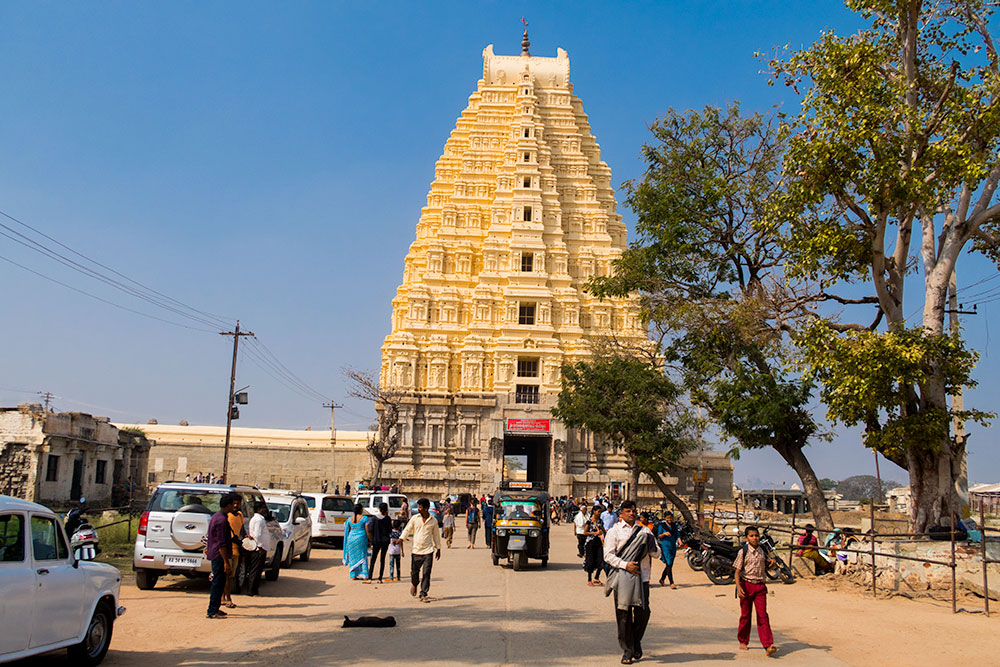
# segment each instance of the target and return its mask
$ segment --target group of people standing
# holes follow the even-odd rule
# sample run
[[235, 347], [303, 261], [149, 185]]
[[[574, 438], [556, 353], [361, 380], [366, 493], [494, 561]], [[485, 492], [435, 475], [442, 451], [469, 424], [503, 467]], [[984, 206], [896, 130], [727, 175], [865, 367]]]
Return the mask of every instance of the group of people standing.
[[246, 558], [246, 570], [248, 595], [252, 597], [259, 595], [259, 588], [267, 553], [271, 547], [271, 536], [267, 528], [268, 510], [265, 503], [257, 502], [253, 508], [253, 513], [248, 523], [240, 509], [242, 498], [239, 493], [231, 492], [221, 496], [219, 511], [213, 514], [209, 522], [204, 556], [212, 563], [212, 571], [207, 618], [212, 619], [224, 618], [228, 615], [222, 608], [237, 608], [232, 599], [237, 569], [241, 558]]
[[429, 591], [433, 561], [440, 558], [442, 537], [437, 519], [430, 514], [430, 502], [423, 498], [417, 501], [417, 514], [407, 518], [405, 525], [403, 519], [390, 519], [388, 504], [381, 503], [375, 516], [366, 515], [361, 504], [355, 504], [353, 515], [345, 524], [343, 559], [351, 580], [375, 581], [375, 566], [378, 559], [379, 567], [377, 581], [383, 583], [386, 555], [389, 560], [389, 581], [400, 581], [402, 577], [401, 566], [405, 542], [412, 539], [411, 562], [411, 594], [420, 598], [424, 602], [430, 602]]

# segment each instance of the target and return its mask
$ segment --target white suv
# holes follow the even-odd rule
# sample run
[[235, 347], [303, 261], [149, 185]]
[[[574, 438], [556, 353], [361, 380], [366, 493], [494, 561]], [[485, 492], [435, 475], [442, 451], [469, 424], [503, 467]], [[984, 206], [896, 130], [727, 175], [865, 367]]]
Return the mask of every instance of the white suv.
[[[219, 509], [222, 496], [229, 492], [237, 492], [242, 498], [241, 510], [248, 522], [256, 502], [264, 502], [261, 492], [254, 487], [180, 482], [166, 482], [157, 487], [140, 518], [134, 550], [133, 564], [138, 588], [144, 590], [152, 589], [161, 575], [180, 574], [187, 576], [206, 575], [211, 572], [211, 562], [204, 557], [204, 542], [210, 518]], [[264, 578], [269, 581], [277, 580], [283, 554], [287, 553], [284, 534], [275, 521], [268, 521], [267, 525], [272, 537], [271, 550], [267, 552]], [[241, 559], [237, 579], [240, 586], [244, 580], [245, 559]]]
[[304, 498], [295, 492], [287, 492], [264, 490], [263, 494], [268, 507], [283, 534], [285, 547], [284, 551], [285, 557], [283, 565], [287, 567], [291, 566], [293, 558], [297, 556], [304, 562], [309, 561], [311, 555], [312, 535], [312, 522], [308, 506]]
[[121, 573], [115, 568], [106, 564], [77, 560], [71, 551], [61, 523], [55, 513], [41, 505], [0, 494], [0, 663], [67, 647], [74, 664], [96, 665], [103, 660], [110, 644], [115, 619], [126, 611], [119, 604]]
[[396, 494], [385, 492], [376, 492], [372, 493], [364, 493], [356, 495], [355, 502], [361, 504], [366, 514], [375, 516], [379, 515], [379, 505], [384, 502], [388, 505], [389, 509], [388, 516], [393, 519], [398, 519], [402, 511], [403, 506], [407, 504], [407, 496], [400, 494]]
[[308, 505], [312, 520], [312, 536], [314, 541], [343, 539], [346, 521], [353, 515], [354, 501], [348, 497], [322, 493], [302, 492], [302, 496]]

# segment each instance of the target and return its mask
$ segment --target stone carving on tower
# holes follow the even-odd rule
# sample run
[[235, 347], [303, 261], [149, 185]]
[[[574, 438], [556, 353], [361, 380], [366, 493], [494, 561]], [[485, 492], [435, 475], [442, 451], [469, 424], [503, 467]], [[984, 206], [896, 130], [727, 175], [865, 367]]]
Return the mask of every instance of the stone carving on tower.
[[[583, 290], [588, 278], [606, 274], [626, 246], [626, 229], [617, 210], [609, 166], [603, 162], [580, 99], [573, 93], [568, 54], [559, 48], [556, 57], [529, 56], [526, 30], [521, 56], [495, 56], [492, 44], [483, 50], [483, 76], [445, 144], [404, 265], [403, 280], [392, 303], [392, 330], [382, 345], [381, 383], [413, 397], [403, 416], [404, 459], [414, 466], [410, 473], [424, 478], [444, 463], [479, 474], [481, 482], [489, 466], [490, 437], [502, 437], [504, 419], [503, 405], [544, 408], [545, 414], [560, 386], [560, 366], [587, 358], [592, 340], [611, 335], [639, 345], [647, 336], [634, 299], [597, 299]], [[454, 417], [455, 404], [474, 396], [493, 398], [465, 408], [461, 419]], [[459, 451], [448, 457], [435, 451], [454, 447]]]

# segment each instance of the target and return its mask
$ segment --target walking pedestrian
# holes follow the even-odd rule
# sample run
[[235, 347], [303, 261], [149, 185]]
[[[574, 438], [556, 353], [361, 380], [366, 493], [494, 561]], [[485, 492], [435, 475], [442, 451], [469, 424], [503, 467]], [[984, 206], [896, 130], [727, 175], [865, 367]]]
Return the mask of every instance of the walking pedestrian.
[[676, 588], [673, 577], [672, 568], [676, 553], [678, 526], [674, 520], [672, 512], [665, 512], [664, 519], [657, 524], [655, 532], [660, 545], [660, 558], [664, 565], [664, 569], [659, 580], [660, 587], [665, 586], [665, 579], [669, 577], [669, 584], [672, 589]]
[[243, 497], [239, 497], [233, 511], [228, 516], [228, 522], [230, 526], [232, 544], [230, 565], [231, 565], [226, 581], [222, 599], [222, 606], [229, 608], [236, 608], [237, 606], [232, 600], [231, 593], [236, 583], [236, 576], [240, 558], [241, 540], [245, 535], [244, 526], [245, 520], [240, 508]]
[[585, 554], [586, 534], [584, 530], [588, 520], [587, 514], [584, 507], [581, 506], [573, 519], [575, 528], [574, 528], [577, 540], [578, 553], [578, 557], [583, 558]]
[[482, 509], [483, 517], [483, 525], [486, 547], [490, 549], [492, 544], [493, 522], [495, 509], [492, 503], [492, 496], [488, 496], [486, 501], [483, 505]]
[[328, 480], [324, 479], [322, 483], [321, 488], [322, 493], [327, 493], [328, 487]]
[[255, 542], [255, 548], [249, 552], [247, 567], [248, 595], [254, 597], [259, 595], [259, 589], [267, 552], [271, 547], [271, 536], [266, 524], [267, 505], [259, 500], [254, 506], [254, 513], [247, 526], [247, 535]]
[[603, 538], [604, 532], [603, 525], [600, 519], [600, 508], [596, 506], [592, 509], [591, 518], [584, 524], [584, 534], [585, 542], [584, 546], [585, 558], [583, 567], [587, 571], [588, 579], [587, 586], [601, 586], [605, 585], [600, 581], [600, 575], [605, 565], [603, 553]]
[[759, 530], [753, 526], [748, 526], [745, 530], [745, 544], [741, 547], [734, 563], [736, 586], [736, 594], [740, 602], [741, 611], [737, 637], [741, 650], [749, 650], [749, 643], [752, 609], [756, 609], [758, 635], [768, 657], [777, 652], [777, 647], [773, 646], [773, 638], [766, 607], [767, 600], [766, 573], [769, 560], [773, 561], [759, 543]]
[[619, 644], [623, 650], [622, 664], [629, 664], [643, 657], [641, 642], [650, 617], [649, 598], [649, 582], [652, 556], [657, 554], [659, 550], [656, 540], [650, 530], [637, 522], [636, 503], [627, 499], [621, 504], [619, 520], [606, 533], [604, 547], [604, 559], [614, 569], [609, 577], [605, 595], [614, 595]]
[[349, 481], [345, 483], [345, 495], [350, 496], [351, 492], [351, 485]]
[[471, 549], [475, 549], [475, 541], [480, 522], [480, 516], [479, 501], [473, 497], [470, 506], [467, 511], [466, 518], [466, 524], [468, 535], [468, 543], [467, 548]]
[[220, 509], [210, 517], [207, 533], [207, 540], [205, 555], [212, 565], [212, 576], [207, 618], [211, 619], [224, 618], [228, 615], [220, 609], [223, 594], [230, 567], [230, 557], [232, 546], [230, 526], [228, 522], [228, 515], [234, 509], [239, 497], [236, 493], [228, 492], [223, 495], [220, 501]]
[[441, 558], [441, 537], [437, 521], [429, 512], [430, 504], [428, 499], [420, 498], [417, 502], [418, 513], [409, 520], [401, 535], [402, 540], [413, 538], [413, 547], [411, 553], [411, 595], [416, 596], [419, 588], [419, 594], [421, 602], [430, 602], [428, 597], [433, 560]]
[[339, 484], [335, 486], [334, 496], [335, 495], [339, 496], [340, 494], [340, 489]]
[[399, 517], [402, 522], [404, 526], [408, 523], [411, 517], [411, 511], [408, 502], [403, 502], [400, 510]]
[[349, 576], [352, 580], [356, 579], [367, 580], [369, 575], [368, 564], [368, 548], [369, 544], [366, 526], [369, 517], [365, 514], [361, 504], [355, 504], [352, 517], [345, 524], [343, 560], [344, 564], [349, 567]]
[[371, 575], [370, 581], [374, 579], [376, 556], [380, 563], [378, 581], [382, 583], [384, 573], [386, 557], [391, 540], [392, 520], [388, 515], [389, 505], [383, 502], [379, 506], [379, 515], [368, 521], [370, 529], [369, 535], [371, 542], [371, 562], [369, 568]]
[[447, 548], [451, 549], [454, 530], [455, 518], [451, 504], [446, 502], [444, 506], [444, 510], [442, 515], [443, 535]]
[[612, 507], [609, 503], [600, 516], [605, 531], [610, 530], [618, 520], [618, 515], [613, 511]]
[[397, 519], [392, 522], [392, 531], [390, 534], [390, 544], [388, 550], [390, 565], [390, 569], [389, 582], [397, 582], [401, 580], [401, 562], [403, 554], [403, 548], [401, 536], [403, 525], [401, 520]]

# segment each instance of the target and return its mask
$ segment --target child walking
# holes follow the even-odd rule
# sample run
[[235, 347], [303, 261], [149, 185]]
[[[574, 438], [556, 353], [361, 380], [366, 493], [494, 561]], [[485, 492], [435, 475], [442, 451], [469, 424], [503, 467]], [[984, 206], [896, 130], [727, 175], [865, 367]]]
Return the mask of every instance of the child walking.
[[388, 548], [389, 562], [389, 582], [401, 581], [401, 563], [403, 552], [403, 544], [400, 538], [402, 529], [402, 521], [397, 519], [392, 522], [392, 530], [390, 534], [390, 543]]
[[772, 655], [778, 650], [773, 644], [773, 638], [766, 607], [767, 600], [766, 573], [768, 562], [774, 560], [759, 543], [759, 533], [757, 527], [749, 526], [745, 529], [745, 543], [741, 548], [734, 563], [736, 586], [736, 595], [740, 603], [741, 612], [737, 637], [741, 650], [748, 650], [749, 644], [752, 611], [756, 609], [758, 636], [768, 656]]

